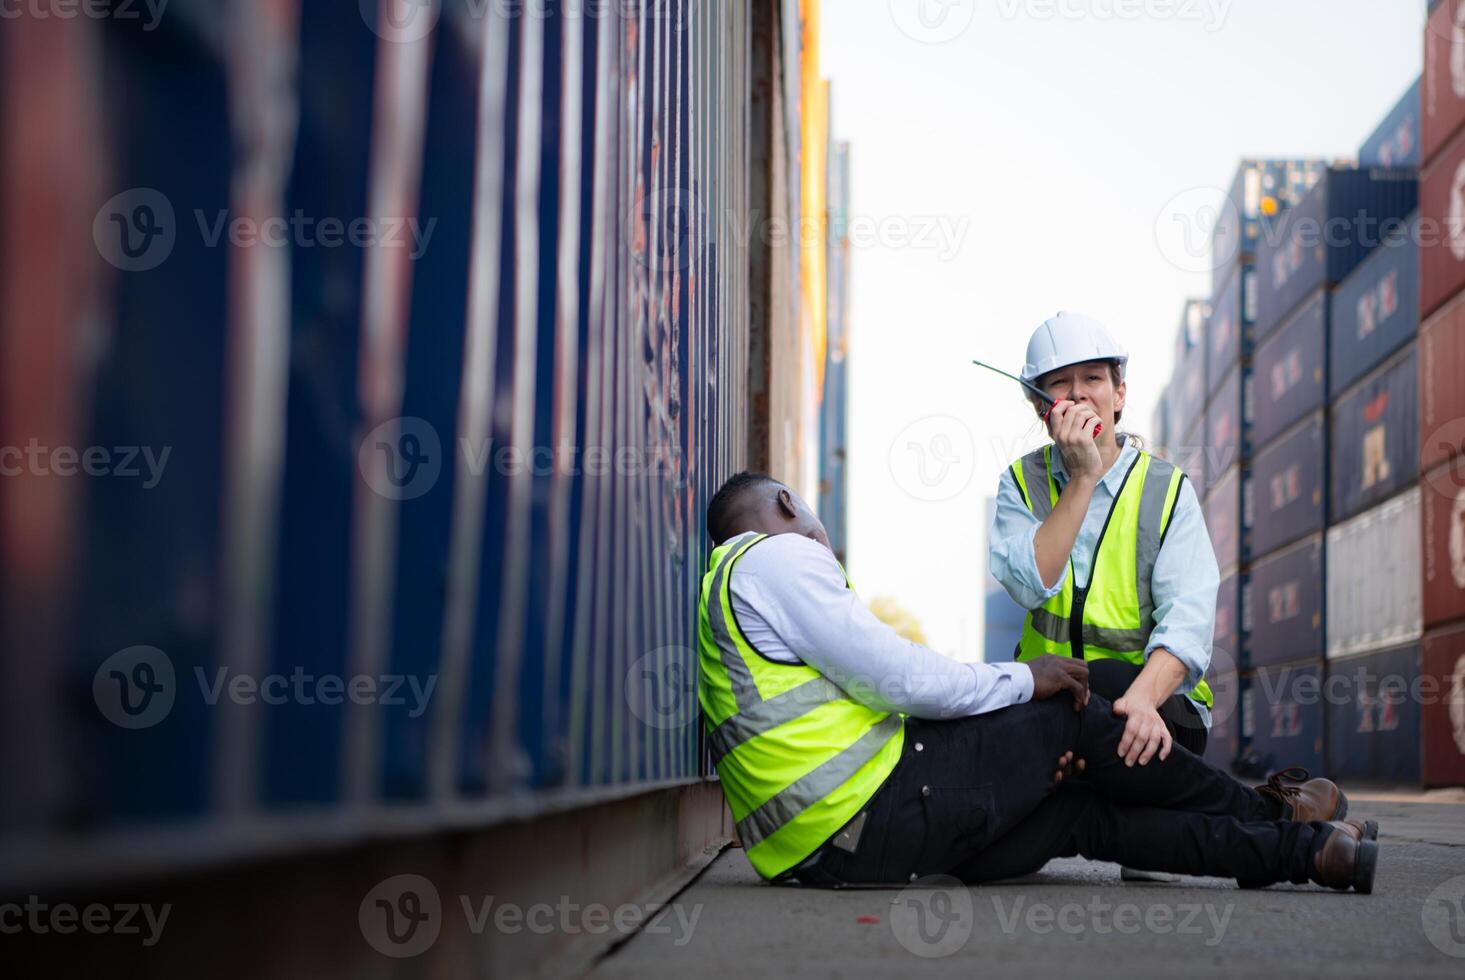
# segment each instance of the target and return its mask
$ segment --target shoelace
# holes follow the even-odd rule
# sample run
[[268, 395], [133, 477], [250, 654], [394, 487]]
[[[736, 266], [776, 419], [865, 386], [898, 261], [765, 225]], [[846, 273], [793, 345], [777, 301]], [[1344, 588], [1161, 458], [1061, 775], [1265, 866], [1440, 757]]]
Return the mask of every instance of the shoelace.
[[1284, 785], [1283, 780], [1287, 779], [1297, 783], [1305, 782], [1311, 778], [1309, 771], [1299, 766], [1292, 766], [1272, 774], [1265, 785], [1257, 789], [1258, 793], [1272, 797], [1285, 806], [1300, 796], [1300, 787], [1296, 785]]

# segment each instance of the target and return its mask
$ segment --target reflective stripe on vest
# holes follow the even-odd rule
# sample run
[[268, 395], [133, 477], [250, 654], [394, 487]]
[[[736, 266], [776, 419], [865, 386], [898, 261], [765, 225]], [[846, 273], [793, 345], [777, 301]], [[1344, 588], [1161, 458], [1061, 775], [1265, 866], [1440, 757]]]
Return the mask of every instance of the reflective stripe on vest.
[[[1154, 626], [1154, 605], [1151, 584], [1160, 549], [1177, 503], [1182, 475], [1171, 463], [1140, 452], [1128, 472], [1108, 515], [1093, 558], [1079, 635], [1085, 659], [1113, 658], [1141, 664]], [[1020, 660], [1063, 649], [1074, 655], [1072, 612], [1077, 588], [1071, 564], [1062, 590], [1028, 614], [1018, 653]], [[1040, 521], [1046, 519], [1058, 497], [1057, 481], [1052, 474], [1052, 444], [1016, 461], [1010, 469], [1027, 506]], [[1203, 680], [1187, 695], [1208, 707], [1213, 702], [1209, 686]], [[1134, 559], [1132, 575], [1125, 567], [1130, 546]], [[1123, 515], [1116, 524], [1115, 514]]]
[[899, 715], [873, 710], [849, 698], [839, 687], [809, 666], [778, 663], [761, 656], [742, 634], [732, 610], [732, 576], [739, 558], [767, 536], [749, 533], [714, 550], [704, 582], [701, 606], [699, 697], [708, 731], [709, 745], [737, 825], [739, 837], [756, 871], [769, 878], [801, 861], [859, 811], [893, 768], [903, 744], [903, 720]]

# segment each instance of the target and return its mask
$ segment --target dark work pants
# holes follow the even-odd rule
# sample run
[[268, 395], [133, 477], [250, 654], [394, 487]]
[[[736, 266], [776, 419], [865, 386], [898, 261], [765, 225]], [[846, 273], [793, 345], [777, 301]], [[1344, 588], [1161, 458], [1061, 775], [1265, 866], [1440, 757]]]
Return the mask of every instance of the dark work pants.
[[[1197, 755], [1204, 755], [1208, 737], [1208, 730], [1190, 699], [1181, 694], [1174, 694], [1159, 707], [1159, 712], [1175, 742]], [[1091, 691], [1101, 695], [1111, 702], [1119, 700], [1142, 671], [1142, 666], [1115, 659], [1088, 660]]]
[[[1180, 745], [1173, 746], [1169, 758], [1127, 768], [1116, 752], [1125, 725], [1102, 696], [1094, 695], [1082, 711], [1074, 711], [1071, 696], [1065, 694], [981, 715], [945, 721], [907, 720], [902, 758], [869, 804], [867, 818], [854, 853], [826, 845], [817, 863], [796, 875], [805, 885], [900, 884], [928, 875], [945, 874], [973, 883], [1030, 874], [1055, 857], [1082, 856], [1143, 870], [1234, 878], [1247, 885], [1306, 881], [1312, 855], [1330, 831], [1326, 824], [1280, 822], [1278, 805], [1210, 766]], [[1058, 757], [1071, 750], [1086, 761], [1086, 770], [1055, 784]]]

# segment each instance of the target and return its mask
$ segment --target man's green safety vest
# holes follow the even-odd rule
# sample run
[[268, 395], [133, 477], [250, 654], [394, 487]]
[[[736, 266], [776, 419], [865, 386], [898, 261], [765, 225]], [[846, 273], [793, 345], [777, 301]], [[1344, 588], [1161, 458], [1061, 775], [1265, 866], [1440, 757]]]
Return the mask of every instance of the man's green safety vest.
[[712, 756], [744, 849], [756, 872], [769, 879], [804, 860], [864, 807], [898, 762], [904, 742], [903, 716], [860, 705], [813, 667], [780, 663], [762, 657], [744, 636], [733, 613], [731, 579], [739, 558], [768, 536], [749, 533], [714, 549], [702, 585], [699, 615], [700, 659], [698, 695]]
[[[1020, 661], [1046, 654], [1069, 655], [1091, 660], [1109, 657], [1140, 665], [1154, 625], [1154, 607], [1151, 584], [1154, 568], [1177, 503], [1183, 473], [1170, 463], [1140, 451], [1127, 472], [1097, 541], [1089, 581], [1084, 588], [1076, 588], [1072, 560], [1061, 591], [1027, 614], [1017, 654]], [[1047, 518], [1060, 497], [1052, 469], [1052, 444], [1016, 460], [1010, 468], [1025, 502], [1040, 522]], [[1208, 708], [1213, 704], [1212, 691], [1204, 679], [1185, 695]]]

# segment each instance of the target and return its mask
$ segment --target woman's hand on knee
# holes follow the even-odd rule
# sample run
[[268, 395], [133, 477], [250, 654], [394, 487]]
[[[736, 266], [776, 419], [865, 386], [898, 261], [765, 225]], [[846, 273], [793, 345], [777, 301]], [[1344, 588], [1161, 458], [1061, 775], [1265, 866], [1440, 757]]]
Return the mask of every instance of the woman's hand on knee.
[[1167, 726], [1155, 706], [1138, 698], [1127, 695], [1113, 703], [1114, 714], [1126, 719], [1125, 729], [1118, 747], [1118, 755], [1123, 758], [1126, 766], [1145, 765], [1157, 754], [1162, 761], [1168, 757], [1172, 744], [1172, 737]]

